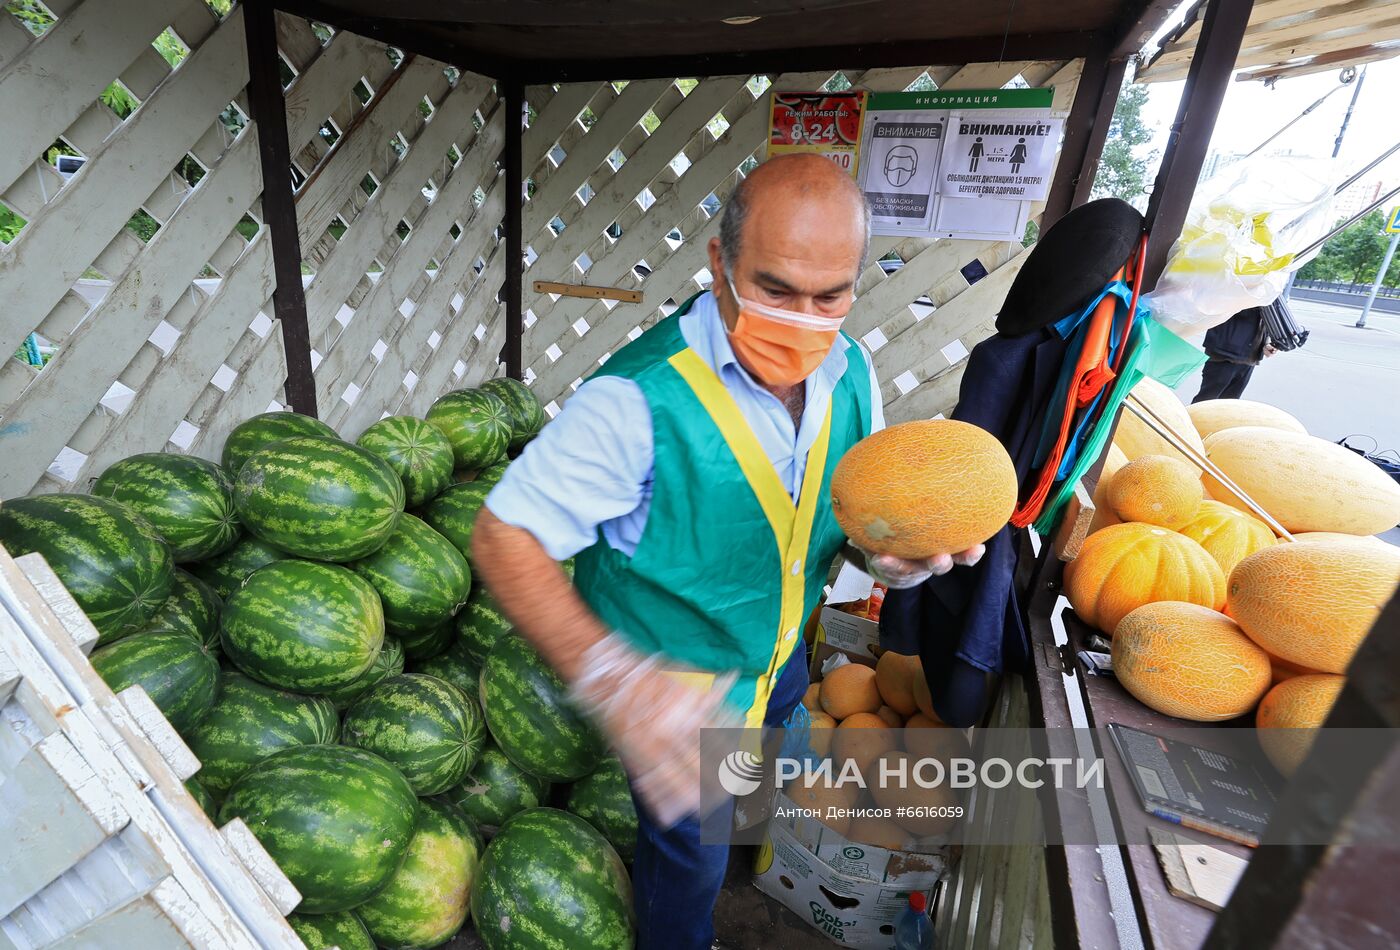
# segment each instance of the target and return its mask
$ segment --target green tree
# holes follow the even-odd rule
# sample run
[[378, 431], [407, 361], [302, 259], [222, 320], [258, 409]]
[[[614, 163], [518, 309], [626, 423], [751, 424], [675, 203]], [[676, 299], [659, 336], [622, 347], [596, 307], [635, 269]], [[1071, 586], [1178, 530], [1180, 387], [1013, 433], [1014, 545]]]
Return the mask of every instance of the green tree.
[[1126, 82], [1120, 93], [1102, 153], [1092, 192], [1093, 197], [1117, 197], [1131, 203], [1148, 193], [1149, 169], [1157, 157], [1156, 150], [1142, 154], [1141, 148], [1151, 140], [1154, 130], [1142, 119], [1142, 110], [1148, 99], [1148, 88], [1144, 85]]
[[[1377, 209], [1332, 238], [1322, 247], [1317, 256], [1299, 271], [1299, 279], [1368, 284], [1373, 282], [1389, 241], [1389, 236], [1383, 233], [1385, 215]], [[1400, 268], [1393, 265], [1384, 283], [1388, 286], [1400, 286]]]

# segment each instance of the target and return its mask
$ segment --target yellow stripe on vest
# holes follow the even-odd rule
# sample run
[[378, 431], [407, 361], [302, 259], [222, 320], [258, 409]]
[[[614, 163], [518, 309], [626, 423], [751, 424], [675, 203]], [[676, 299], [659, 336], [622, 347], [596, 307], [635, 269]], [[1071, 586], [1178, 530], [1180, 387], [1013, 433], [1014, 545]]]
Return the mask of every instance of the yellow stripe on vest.
[[732, 396], [712, 369], [689, 347], [671, 357], [669, 362], [688, 384], [721, 433], [767, 517], [781, 557], [781, 608], [772, 656], [767, 671], [756, 680], [754, 701], [745, 715], [746, 725], [753, 727], [762, 725], [767, 703], [778, 674], [799, 643], [805, 597], [806, 559], [829, 447], [833, 405], [829, 402], [819, 435], [809, 451], [798, 503], [796, 507]]

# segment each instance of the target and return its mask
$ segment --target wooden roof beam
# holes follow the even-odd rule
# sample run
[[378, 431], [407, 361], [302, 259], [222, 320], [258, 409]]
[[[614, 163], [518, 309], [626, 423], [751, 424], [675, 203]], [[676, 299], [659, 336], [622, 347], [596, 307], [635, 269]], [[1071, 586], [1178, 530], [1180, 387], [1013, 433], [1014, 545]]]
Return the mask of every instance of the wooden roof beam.
[[[1234, 65], [1236, 70], [1254, 67], [1272, 67], [1285, 68], [1291, 63], [1310, 63], [1315, 57], [1328, 56], [1324, 63], [1338, 66], [1349, 64], [1348, 60], [1331, 55], [1340, 51], [1382, 46], [1400, 39], [1400, 12], [1382, 23], [1334, 32], [1303, 43], [1283, 43], [1242, 52]], [[1144, 81], [1169, 81], [1185, 78], [1190, 63], [1180, 63], [1165, 69], [1147, 68], [1141, 74]]]
[[[1373, 24], [1385, 14], [1397, 10], [1393, 0], [1356, 0], [1352, 2], [1327, 6], [1251, 24], [1245, 36], [1242, 53], [1265, 47], [1272, 48], [1287, 42], [1309, 39], [1328, 32]], [[1195, 43], [1178, 41], [1170, 45], [1152, 63], [1153, 70], [1189, 61]]]

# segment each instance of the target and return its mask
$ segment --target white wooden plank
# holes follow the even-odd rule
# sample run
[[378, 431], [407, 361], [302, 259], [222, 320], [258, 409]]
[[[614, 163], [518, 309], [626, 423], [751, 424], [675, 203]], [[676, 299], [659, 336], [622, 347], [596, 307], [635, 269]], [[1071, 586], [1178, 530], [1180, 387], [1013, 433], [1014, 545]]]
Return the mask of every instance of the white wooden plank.
[[220, 833], [233, 854], [274, 903], [279, 911], [284, 915], [288, 914], [300, 903], [301, 895], [241, 819], [235, 818], [220, 829]]
[[117, 694], [120, 704], [131, 717], [132, 723], [149, 742], [151, 746], [166, 763], [174, 775], [182, 782], [194, 776], [200, 769], [201, 763], [141, 686], [134, 685]]
[[240, 374], [234, 385], [218, 404], [209, 417], [198, 420], [202, 427], [191, 447], [191, 453], [208, 457], [217, 457], [229, 432], [239, 423], [250, 416], [264, 411], [275, 395], [279, 394], [288, 374], [284, 346], [280, 327], [275, 326], [255, 350], [248, 363], [233, 367]]
[[42, 42], [36, 42], [0, 70], [0, 128], [6, 129], [6, 148], [0, 151], [0, 191], [9, 186], [98, 96], [153, 39], [168, 24], [172, 4], [142, 0], [91, 0], [50, 27]]
[[[486, 363], [494, 367], [504, 339], [504, 307], [497, 303], [497, 294], [503, 282], [505, 253], [504, 248], [495, 248], [487, 258], [487, 263], [464, 303], [461, 312], [448, 324], [438, 349], [421, 374], [419, 383], [405, 404], [405, 409], [411, 414], [423, 416], [433, 400], [450, 389], [474, 385], [480, 378], [472, 378], [472, 371]], [[459, 383], [452, 383], [452, 368], [459, 357], [467, 366], [468, 372]], [[479, 323], [488, 327], [481, 342], [474, 339], [474, 330]]]
[[[602, 83], [572, 83], [562, 85], [536, 113], [535, 120], [525, 131], [522, 141], [522, 156], [530, 156], [526, 162], [533, 164], [534, 158], [549, 150], [571, 122], [573, 122], [602, 87]], [[541, 91], [547, 91], [548, 87], [529, 87], [526, 91], [526, 101], [536, 101]]]
[[[96, 947], [190, 948], [194, 950], [214, 950], [224, 944], [224, 936], [216, 925], [202, 913], [199, 904], [173, 880], [167, 878], [149, 893], [136, 898], [76, 931], [50, 944], [47, 950], [83, 950]], [[226, 937], [243, 936], [241, 926]]]
[[34, 554], [17, 559], [16, 563], [35, 591], [53, 613], [78, 649], [84, 654], [90, 653], [99, 636], [97, 630], [47, 563], [41, 556]]

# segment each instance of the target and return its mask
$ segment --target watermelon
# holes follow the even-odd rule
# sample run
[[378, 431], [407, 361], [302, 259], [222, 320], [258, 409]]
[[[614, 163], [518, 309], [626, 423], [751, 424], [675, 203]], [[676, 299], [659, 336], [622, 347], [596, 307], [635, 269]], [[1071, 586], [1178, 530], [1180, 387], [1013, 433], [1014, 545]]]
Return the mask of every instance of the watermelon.
[[375, 588], [382, 601], [386, 630], [397, 635], [429, 631], [447, 624], [466, 602], [472, 585], [471, 571], [465, 558], [447, 539], [416, 517], [404, 513], [384, 545], [368, 556], [346, 565]]
[[499, 377], [488, 380], [481, 384], [480, 389], [495, 395], [505, 404], [511, 426], [510, 451], [518, 451], [540, 431], [547, 420], [543, 405], [530, 388], [522, 381], [507, 377]]
[[420, 801], [418, 818], [405, 860], [383, 888], [355, 910], [381, 950], [416, 950], [435, 947], [450, 940], [461, 928], [468, 914], [470, 893], [485, 846], [473, 822], [451, 803], [438, 798]]
[[173, 573], [172, 593], [141, 632], [172, 632], [182, 634], [201, 644], [212, 653], [220, 651], [219, 621], [223, 602], [209, 585], [183, 570], [176, 568]]
[[309, 950], [376, 950], [375, 944], [364, 924], [351, 910], [336, 913], [322, 914], [307, 914], [293, 913], [287, 917], [287, 922]]
[[356, 444], [371, 451], [385, 461], [399, 476], [404, 486], [407, 506], [415, 509], [451, 484], [454, 464], [453, 447], [441, 430], [431, 423], [409, 416], [389, 416], [372, 425], [361, 434]]
[[385, 631], [379, 597], [368, 583], [342, 566], [285, 559], [254, 572], [228, 600], [223, 611], [221, 633], [224, 652], [243, 672], [269, 685], [309, 693], [327, 692], [351, 683], [371, 667], [382, 645]]
[[147, 519], [169, 546], [176, 563], [203, 559], [222, 552], [234, 544], [242, 532], [234, 509], [232, 480], [220, 465], [197, 457], [168, 453], [146, 453], [132, 456], [117, 462], [107, 468], [92, 487], [92, 494], [122, 502]]
[[540, 806], [548, 801], [550, 784], [522, 770], [507, 758], [494, 743], [488, 741], [477, 763], [468, 773], [462, 784], [448, 791], [447, 797], [472, 818], [485, 833], [492, 835], [510, 817], [523, 810]]
[[288, 559], [290, 555], [251, 535], [244, 535], [228, 550], [207, 560], [186, 565], [185, 569], [208, 585], [221, 599], [226, 600], [235, 592], [254, 571], [275, 561]]
[[33, 552], [41, 554], [99, 632], [99, 644], [110, 643], [142, 629], [171, 593], [173, 563], [170, 550], [151, 524], [125, 504], [109, 499], [76, 494], [58, 493], [5, 500], [0, 509], [0, 541], [14, 558]]
[[501, 481], [509, 465], [509, 460], [503, 460], [480, 471], [475, 479], [485, 484], [493, 486]]
[[498, 461], [505, 456], [512, 434], [512, 429], [507, 407], [499, 397], [482, 389], [450, 392], [439, 398], [428, 410], [427, 420], [441, 430], [453, 446], [456, 468], [481, 469]]
[[587, 821], [605, 837], [627, 864], [631, 863], [635, 850], [637, 835], [637, 814], [628, 779], [618, 759], [609, 756], [596, 771], [573, 784], [568, 801], [568, 810]]
[[212, 794], [195, 778], [190, 778], [183, 783], [185, 788], [201, 809], [212, 821], [217, 814], [217, 806]]
[[461, 641], [457, 640], [454, 633], [452, 641], [443, 652], [428, 658], [412, 660], [408, 665], [410, 672], [426, 674], [446, 681], [457, 687], [469, 696], [474, 697], [479, 696], [480, 663], [472, 658]]
[[405, 670], [405, 656], [398, 638], [386, 635], [380, 650], [371, 666], [367, 671], [350, 683], [319, 694], [332, 701], [336, 708], [342, 712], [372, 687], [386, 678], [400, 674]]
[[592, 773], [603, 759], [604, 741], [594, 727], [566, 701], [564, 684], [555, 671], [520, 637], [512, 635], [499, 640], [486, 657], [481, 680], [481, 701], [490, 733], [503, 752], [517, 765], [534, 775], [552, 781], [571, 781]]
[[493, 486], [476, 481], [470, 481], [451, 486], [426, 505], [420, 512], [421, 519], [440, 534], [447, 538], [468, 561], [472, 560], [471, 539], [475, 521]]
[[278, 548], [300, 557], [339, 562], [355, 560], [376, 551], [394, 531], [404, 506], [404, 487], [397, 474], [381, 458], [358, 446], [316, 437], [293, 437], [261, 449], [246, 459], [235, 483], [235, 502], [240, 517], [249, 531]]
[[485, 728], [477, 700], [443, 680], [422, 674], [403, 674], [383, 680], [349, 707], [344, 720], [342, 742], [376, 753], [398, 767], [419, 796], [436, 795], [461, 782], [468, 770], [475, 764], [485, 740]]
[[455, 628], [457, 637], [471, 658], [479, 663], [484, 663], [486, 656], [497, 641], [510, 634], [513, 628], [484, 584], [474, 589], [466, 606], [460, 611], [455, 619]]
[[471, 897], [471, 911], [478, 933], [488, 950], [614, 950], [633, 946], [635, 931], [630, 882], [621, 859], [602, 835], [577, 816], [552, 808], [534, 808], [516, 814], [502, 826], [487, 848]]
[[218, 661], [200, 644], [181, 634], [157, 632], [136, 634], [95, 650], [89, 658], [92, 666], [115, 693], [133, 685], [140, 685], [177, 731], [183, 733], [195, 726], [213, 705], [218, 695], [220, 671]]
[[304, 899], [297, 909], [304, 913], [328, 913], [346, 910], [364, 901], [387, 882], [405, 856], [416, 818], [418, 801], [401, 773], [387, 761], [361, 749], [332, 745], [308, 745], [285, 749], [263, 760], [234, 782], [220, 809], [220, 825], [241, 817]]
[[339, 718], [334, 705], [324, 697], [304, 696], [267, 686], [236, 672], [224, 674], [220, 695], [203, 720], [187, 735], [187, 743], [201, 763], [200, 778], [209, 790], [222, 796], [243, 773], [271, 754], [292, 746], [334, 743], [339, 735]]
[[406, 659], [418, 661], [425, 660], [438, 656], [449, 648], [455, 640], [455, 628], [452, 621], [448, 620], [430, 629], [401, 634], [402, 647]]
[[246, 459], [255, 452], [273, 443], [292, 437], [302, 436], [338, 439], [337, 434], [330, 426], [310, 416], [287, 411], [265, 413], [249, 418], [234, 428], [227, 438], [222, 453], [222, 465], [232, 477], [236, 477]]

